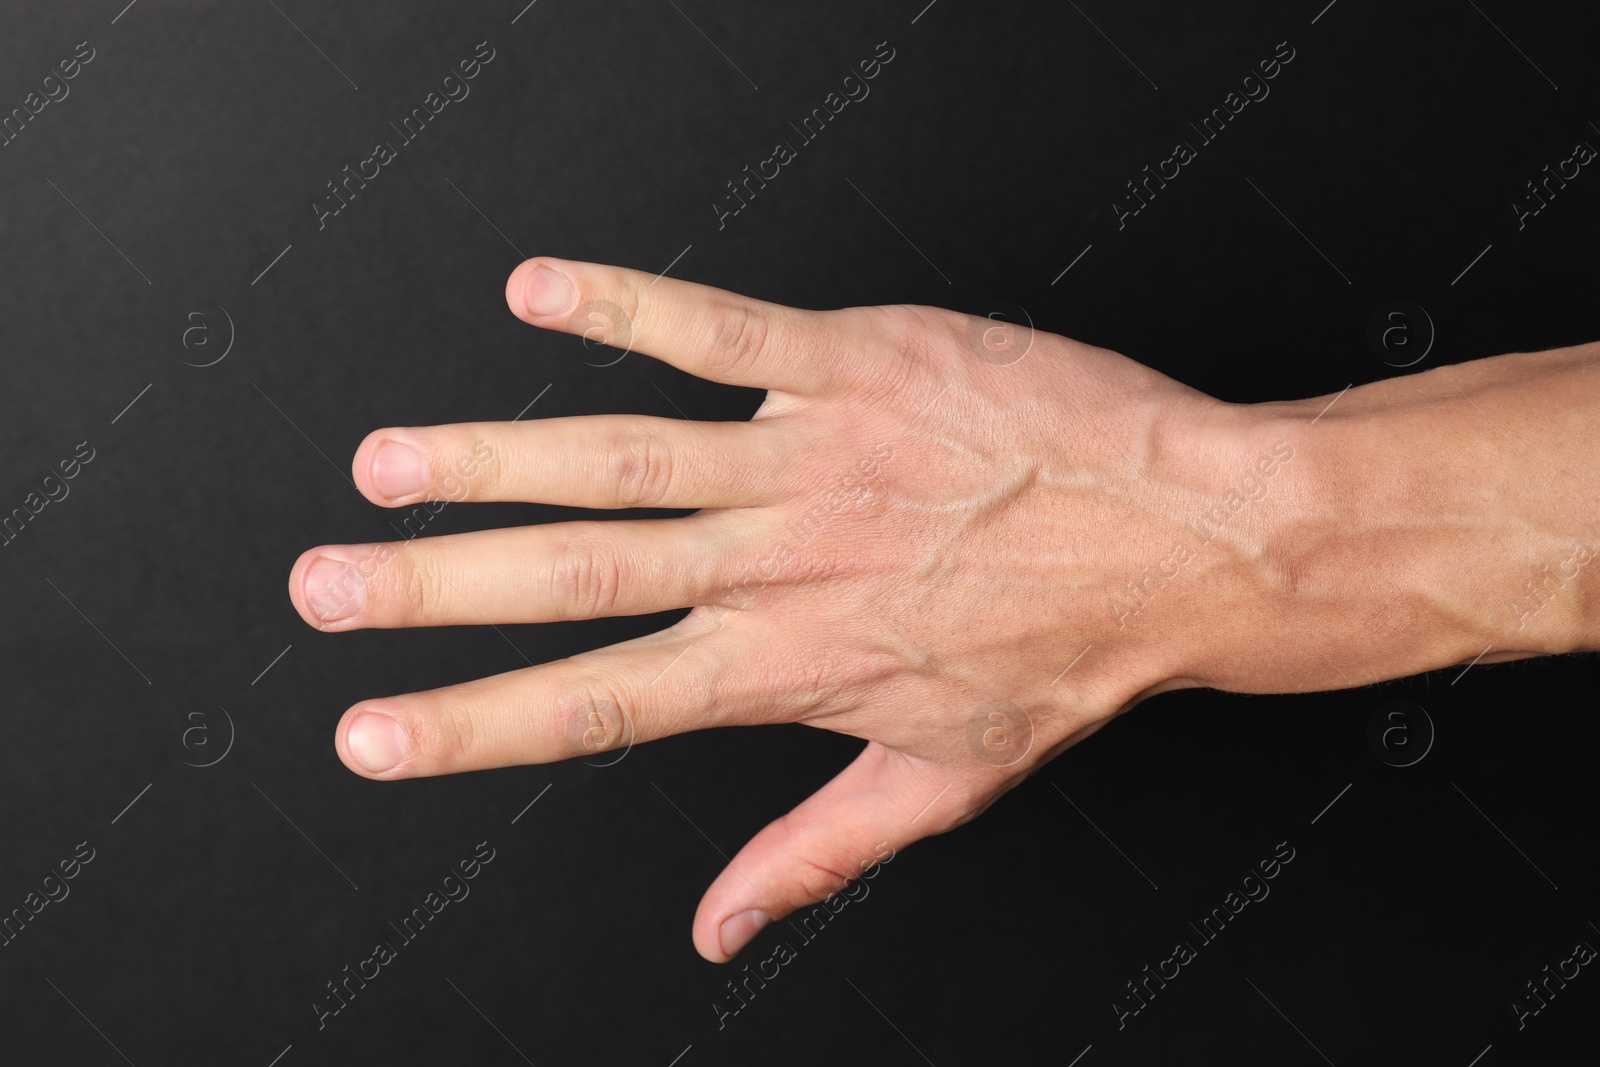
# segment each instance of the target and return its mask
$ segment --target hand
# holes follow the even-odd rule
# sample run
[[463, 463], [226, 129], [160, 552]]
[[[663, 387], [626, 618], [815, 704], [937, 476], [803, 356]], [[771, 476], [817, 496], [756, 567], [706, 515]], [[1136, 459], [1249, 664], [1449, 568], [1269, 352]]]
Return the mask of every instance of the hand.
[[[370, 501], [391, 508], [442, 499], [539, 502], [588, 508], [703, 508], [687, 518], [569, 522], [373, 545], [324, 546], [303, 555], [290, 575], [291, 598], [307, 622], [323, 630], [564, 620], [694, 609], [663, 632], [541, 666], [427, 692], [365, 701], [344, 714], [335, 743], [356, 773], [382, 781], [559, 760], [710, 726], [798, 722], [863, 738], [868, 745], [834, 780], [751, 840], [706, 893], [693, 926], [696, 948], [711, 961], [731, 959], [765, 922], [826, 898], [885, 852], [969, 821], [1041, 764], [1155, 691], [1196, 683], [1256, 691], [1341, 684], [1307, 647], [1263, 661], [1240, 617], [1264, 614], [1263, 597], [1282, 583], [1258, 545], [1293, 489], [1293, 447], [1278, 440], [1275, 423], [1210, 399], [1115, 353], [1020, 327], [921, 306], [799, 311], [688, 283], [610, 267], [538, 258], [518, 266], [506, 288], [511, 311], [528, 323], [631, 348], [706, 379], [770, 391], [750, 423], [701, 423], [623, 415], [377, 430], [357, 450], [353, 477]], [[1210, 540], [1196, 533], [1221, 503]]]

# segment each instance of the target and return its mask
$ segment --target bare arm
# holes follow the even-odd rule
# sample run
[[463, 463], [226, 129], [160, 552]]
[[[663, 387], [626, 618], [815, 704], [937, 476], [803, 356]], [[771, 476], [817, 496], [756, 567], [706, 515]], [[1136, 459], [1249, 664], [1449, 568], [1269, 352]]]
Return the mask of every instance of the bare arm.
[[1333, 397], [1250, 408], [1245, 418], [1266, 419], [1300, 446], [1309, 472], [1303, 483], [1292, 483], [1268, 541], [1273, 562], [1266, 574], [1286, 595], [1280, 600], [1288, 618], [1314, 636], [1328, 658], [1327, 672], [1313, 670], [1305, 688], [1329, 688], [1395, 677], [1474, 660], [1479, 663], [1600, 648], [1596, 569], [1589, 566], [1600, 546], [1600, 343], [1543, 352], [1501, 356], [1356, 387], [1327, 407]]
[[651, 356], [698, 376], [769, 391], [748, 424], [617, 415], [376, 430], [356, 453], [353, 479], [375, 504], [410, 508], [425, 500], [520, 500], [590, 508], [701, 508], [683, 519], [575, 522], [307, 551], [290, 574], [290, 595], [308, 623], [322, 630], [547, 621], [692, 608], [684, 620], [656, 634], [537, 667], [356, 704], [341, 719], [335, 743], [349, 768], [376, 781], [587, 756], [708, 726], [801, 722], [868, 741], [852, 764], [746, 844], [702, 899], [694, 943], [709, 960], [730, 959], [769, 921], [817, 903], [909, 843], [968, 822], [1039, 765], [1154, 693], [1197, 684], [1244, 692], [1292, 692], [1356, 686], [1446, 665], [1597, 647], [1592, 558], [1600, 541], [1595, 455], [1600, 408], [1596, 347], [1503, 357], [1364, 386], [1336, 398], [1250, 406], [1223, 404], [1109, 350], [932, 308], [884, 307], [803, 312], [688, 283], [595, 264], [537, 258], [512, 273], [506, 297], [519, 319]]

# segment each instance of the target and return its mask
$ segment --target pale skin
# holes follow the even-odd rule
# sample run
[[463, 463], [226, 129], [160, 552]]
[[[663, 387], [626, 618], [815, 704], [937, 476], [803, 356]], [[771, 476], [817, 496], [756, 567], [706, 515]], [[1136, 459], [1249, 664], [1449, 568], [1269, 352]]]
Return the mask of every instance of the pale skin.
[[766, 923], [824, 899], [891, 850], [968, 822], [1038, 767], [1151, 695], [1195, 685], [1242, 693], [1294, 693], [1354, 687], [1443, 667], [1600, 647], [1594, 556], [1600, 555], [1600, 344], [1476, 360], [1301, 401], [1242, 406], [1215, 400], [1109, 350], [934, 308], [899, 306], [806, 312], [626, 269], [539, 257], [516, 268], [506, 285], [510, 310], [528, 324], [617, 344], [707, 379], [768, 390], [748, 424], [613, 415], [376, 430], [355, 454], [354, 481], [372, 503], [402, 509], [430, 500], [522, 501], [590, 508], [701, 508], [683, 519], [574, 522], [307, 551], [293, 567], [289, 593], [306, 622], [322, 630], [527, 623], [692, 609], [681, 622], [648, 637], [485, 679], [358, 703], [339, 722], [336, 749], [351, 771], [383, 781], [588, 756], [703, 727], [798, 722], [863, 738], [866, 747], [837, 777], [750, 840], [705, 894], [692, 926], [695, 948], [712, 962], [732, 959]]

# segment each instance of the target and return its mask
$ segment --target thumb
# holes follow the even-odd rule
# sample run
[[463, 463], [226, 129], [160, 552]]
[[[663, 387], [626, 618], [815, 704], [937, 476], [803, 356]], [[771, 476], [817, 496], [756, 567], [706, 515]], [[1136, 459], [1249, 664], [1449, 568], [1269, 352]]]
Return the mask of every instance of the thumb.
[[693, 940], [700, 955], [713, 962], [726, 962], [739, 953], [764, 926], [801, 908], [823, 902], [915, 840], [953, 827], [966, 819], [959, 788], [949, 789], [949, 775], [876, 743], [870, 743], [851, 764], [791, 812], [770, 823], [741, 850], [703, 896], [694, 921]]

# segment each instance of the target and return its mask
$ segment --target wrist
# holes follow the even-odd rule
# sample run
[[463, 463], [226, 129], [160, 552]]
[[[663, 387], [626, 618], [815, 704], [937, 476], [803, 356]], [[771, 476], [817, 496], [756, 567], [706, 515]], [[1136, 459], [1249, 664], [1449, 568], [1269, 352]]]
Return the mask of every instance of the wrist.
[[1270, 554], [1280, 573], [1283, 612], [1354, 685], [1462, 664], [1567, 652], [1584, 646], [1593, 624], [1593, 574], [1584, 568], [1600, 554], [1600, 526], [1568, 492], [1573, 471], [1531, 468], [1535, 456], [1561, 456], [1559, 442], [1516, 439], [1540, 427], [1526, 401], [1507, 385], [1503, 368], [1451, 367], [1350, 390], [1345, 396], [1251, 408], [1248, 418], [1297, 443], [1300, 480], [1280, 497], [1274, 514]]

